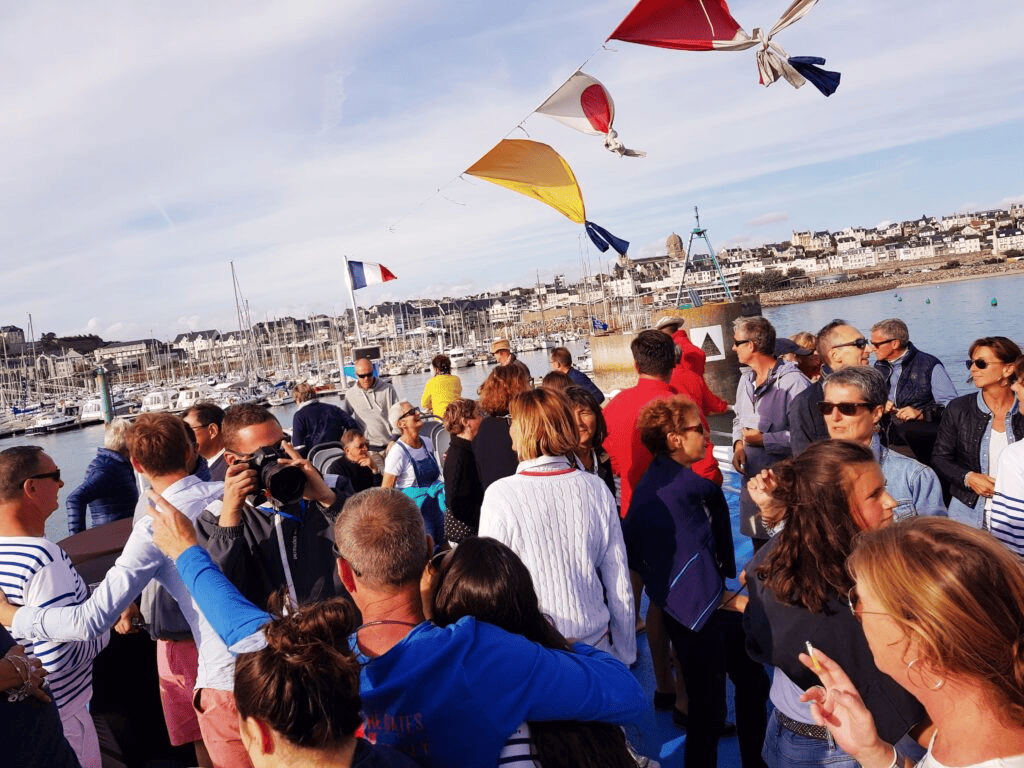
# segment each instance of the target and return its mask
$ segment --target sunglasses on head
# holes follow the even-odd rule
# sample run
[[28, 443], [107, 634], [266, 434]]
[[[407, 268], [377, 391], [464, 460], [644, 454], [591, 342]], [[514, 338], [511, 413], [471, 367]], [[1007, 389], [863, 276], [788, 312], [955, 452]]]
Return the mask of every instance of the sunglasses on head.
[[846, 343], [834, 345], [832, 349], [844, 347], [854, 346], [862, 350], [866, 348], [870, 343], [868, 340], [862, 337]]
[[817, 405], [819, 411], [822, 415], [827, 416], [831, 415], [836, 408], [844, 416], [854, 416], [860, 407], [867, 408], [872, 408], [870, 404], [862, 402], [850, 403], [835, 403], [824, 401], [820, 401]]
[[971, 370], [972, 366], [976, 367], [980, 370], [985, 370], [990, 365], [995, 365], [995, 363], [991, 363], [983, 359], [966, 359], [965, 364], [967, 369]]

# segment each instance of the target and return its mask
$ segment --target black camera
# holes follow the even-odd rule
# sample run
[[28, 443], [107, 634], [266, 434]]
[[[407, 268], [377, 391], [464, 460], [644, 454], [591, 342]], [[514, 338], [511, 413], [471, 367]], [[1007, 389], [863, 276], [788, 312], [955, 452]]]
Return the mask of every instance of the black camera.
[[277, 502], [283, 505], [295, 503], [302, 499], [306, 483], [306, 475], [300, 467], [280, 464], [279, 459], [286, 459], [290, 457], [278, 446], [273, 445], [259, 448], [246, 463], [257, 472], [257, 491], [267, 493]]

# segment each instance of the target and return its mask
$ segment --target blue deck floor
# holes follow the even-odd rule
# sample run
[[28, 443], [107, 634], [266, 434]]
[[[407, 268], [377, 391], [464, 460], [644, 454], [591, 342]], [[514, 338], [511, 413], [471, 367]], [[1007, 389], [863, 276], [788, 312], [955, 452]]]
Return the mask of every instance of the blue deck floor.
[[[655, 681], [649, 647], [645, 633], [637, 637], [638, 662], [631, 670], [643, 687], [650, 706], [643, 719], [637, 724], [626, 729], [628, 740], [639, 753], [658, 761], [665, 768], [682, 768], [686, 732], [673, 724], [671, 712], [656, 712], [653, 708]], [[739, 532], [738, 488], [739, 479], [723, 461], [722, 468], [725, 475], [724, 489], [732, 514], [734, 543], [737, 566], [740, 570], [753, 554], [751, 540]], [[737, 738], [733, 736], [720, 740], [718, 765], [724, 768], [739, 768], [740, 762]], [[728, 720], [735, 722], [732, 686], [730, 682], [728, 694]], [[646, 613], [647, 599], [645, 592], [642, 602], [642, 611]], [[731, 583], [730, 588], [736, 588], [736, 583]]]

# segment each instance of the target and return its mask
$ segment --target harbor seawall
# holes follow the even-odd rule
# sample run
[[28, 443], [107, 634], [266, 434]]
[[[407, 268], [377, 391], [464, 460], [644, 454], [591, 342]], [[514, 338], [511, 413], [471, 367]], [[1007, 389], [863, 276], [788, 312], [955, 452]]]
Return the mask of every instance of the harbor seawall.
[[1008, 262], [1010, 263], [966, 265], [950, 269], [936, 269], [932, 271], [889, 275], [875, 278], [851, 280], [847, 282], [790, 289], [759, 294], [762, 307], [773, 307], [805, 302], [839, 298], [932, 283], [941, 283], [1003, 275], [1024, 273], [1024, 262]]

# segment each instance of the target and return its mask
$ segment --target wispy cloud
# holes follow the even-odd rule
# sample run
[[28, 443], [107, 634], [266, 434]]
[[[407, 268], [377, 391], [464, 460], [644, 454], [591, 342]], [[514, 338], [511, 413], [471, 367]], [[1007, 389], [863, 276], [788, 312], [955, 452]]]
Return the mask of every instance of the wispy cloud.
[[[596, 49], [626, 12], [620, 3], [463, 3], [456, 14], [441, 0], [298, 0], [285, 4], [265, 0], [132, 4], [100, 0], [12, 5], [0, 33], [3, 50], [0, 177], [0, 245], [6, 254], [6, 323], [32, 312], [38, 328], [167, 337], [192, 328], [236, 327], [229, 261], [234, 263], [253, 318], [341, 311], [345, 306], [340, 254], [383, 262], [399, 274], [399, 282], [358, 292], [360, 303], [452, 291], [483, 292], [536, 279], [610, 261], [580, 242], [581, 228], [536, 202], [459, 174], [509, 131]], [[1024, 115], [1019, 46], [993, 44], [990, 30], [1024, 27], [1024, 5], [993, 0], [966, 17], [958, 1], [898, 5], [867, 0], [854, 4], [822, 4], [779, 37], [791, 54], [823, 54], [844, 79], [832, 98], [780, 84], [759, 87], [753, 53], [683, 53], [613, 42], [586, 66], [609, 87], [617, 106], [616, 127], [627, 144], [649, 151], [646, 159], [616, 159], [595, 140], [536, 115], [524, 123], [531, 137], [555, 146], [576, 171], [590, 218], [632, 242], [634, 255], [663, 250], [667, 234], [691, 229], [694, 204], [716, 247], [789, 238], [789, 228], [818, 229], [954, 210], [971, 197], [987, 208], [1020, 193], [1019, 173], [1011, 172]], [[732, 10], [748, 28], [771, 23], [762, 5], [736, 0]]]
[[768, 212], [754, 218], [747, 222], [747, 226], [755, 227], [759, 227], [775, 223], [784, 222], [789, 220], [789, 213], [782, 211]]

